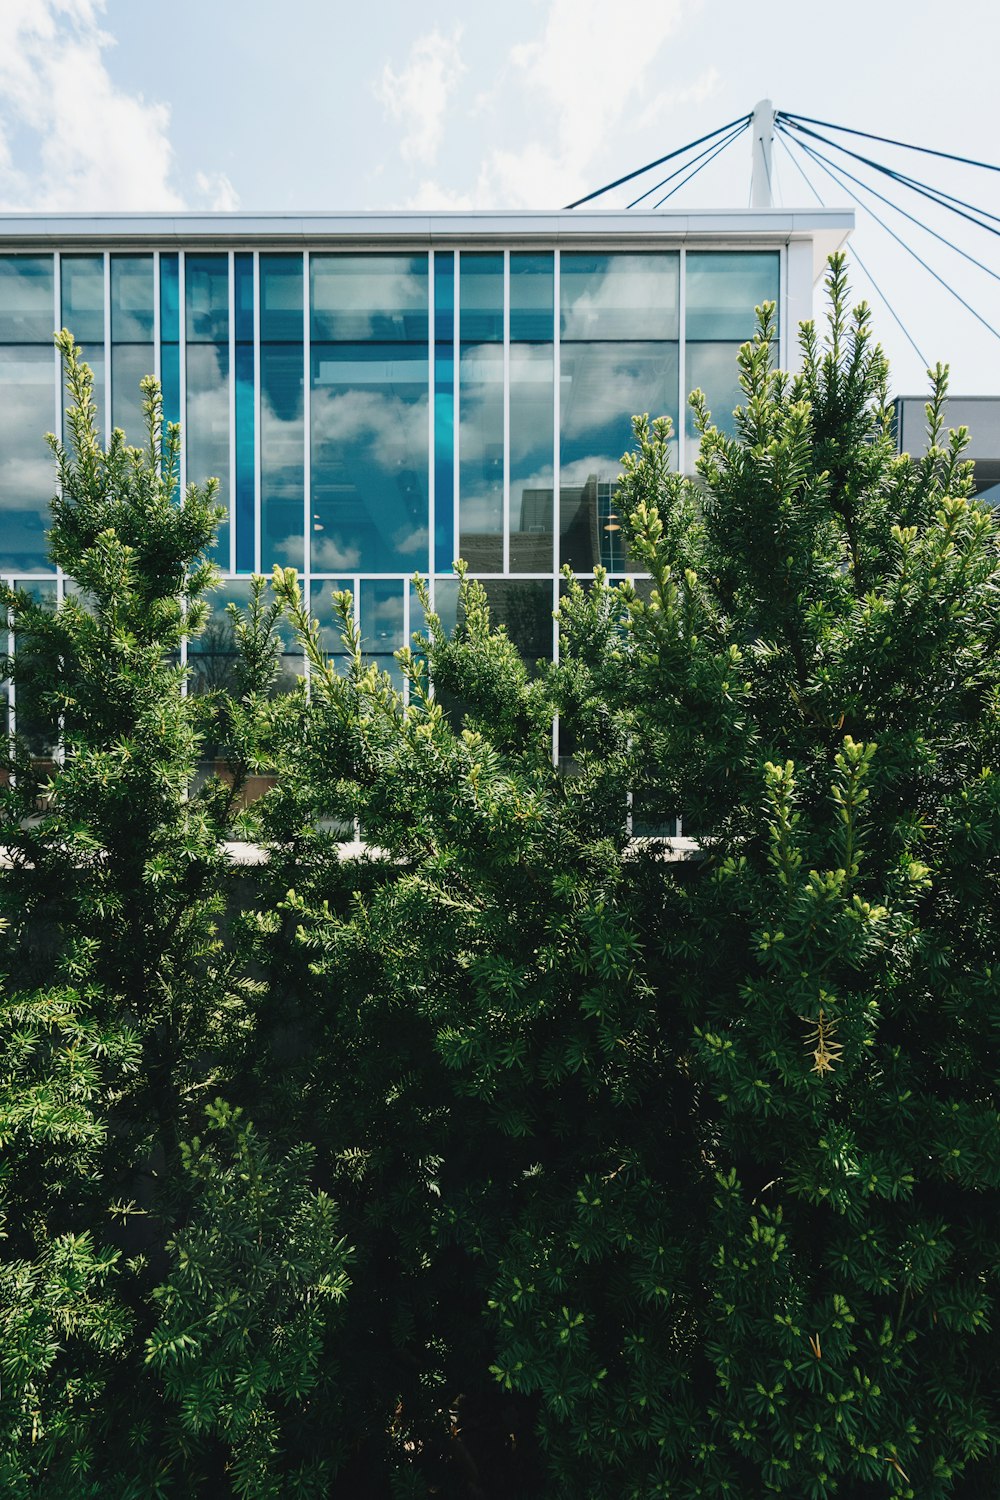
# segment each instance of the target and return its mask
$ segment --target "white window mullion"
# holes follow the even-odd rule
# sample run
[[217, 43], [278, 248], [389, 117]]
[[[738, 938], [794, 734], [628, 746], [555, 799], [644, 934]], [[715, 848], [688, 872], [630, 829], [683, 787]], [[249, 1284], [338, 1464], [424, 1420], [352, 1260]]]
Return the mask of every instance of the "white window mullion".
[[502, 571], [505, 576], [510, 572], [510, 251], [506, 248], [503, 253], [503, 528]]
[[254, 571], [259, 574], [261, 570], [262, 459], [261, 438], [261, 348], [260, 283], [260, 262], [259, 251], [255, 250], [253, 254], [253, 335], [254, 395]]
[[460, 384], [460, 250], [456, 249], [454, 253], [453, 332], [453, 555], [452, 562], [458, 559], [460, 552], [460, 404], [461, 397]]
[[110, 252], [105, 251], [103, 257], [104, 281], [104, 352], [105, 364], [104, 381], [105, 403], [105, 445], [110, 444], [112, 429], [112, 408], [111, 401], [112, 383], [111, 360], [111, 301]]
[[678, 340], [678, 401], [677, 456], [678, 471], [683, 475], [686, 471], [687, 380], [686, 366], [686, 249], [681, 247], [679, 253], [679, 278], [678, 293], [679, 315]]
[[[428, 253], [428, 467], [427, 484], [428, 506], [428, 578], [432, 580], [436, 567], [436, 455], [435, 432], [436, 348], [435, 253], [432, 248]], [[408, 605], [404, 605], [404, 615], [408, 610]], [[406, 596], [408, 601], [409, 589], [407, 585]]]
[[236, 571], [236, 337], [235, 260], [234, 253], [231, 249], [228, 253], [228, 330], [229, 442], [228, 446], [229, 456], [228, 505], [229, 521], [229, 572], [234, 575]]

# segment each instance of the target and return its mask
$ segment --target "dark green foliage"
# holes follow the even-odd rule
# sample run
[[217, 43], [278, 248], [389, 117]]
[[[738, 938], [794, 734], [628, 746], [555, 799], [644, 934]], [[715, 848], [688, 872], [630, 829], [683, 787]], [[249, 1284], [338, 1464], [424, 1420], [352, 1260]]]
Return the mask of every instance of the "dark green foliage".
[[[150, 453], [95, 449], [79, 417], [74, 463], [63, 460], [53, 548], [93, 601], [50, 614], [17, 600], [20, 681], [66, 752], [40, 796], [26, 745], [4, 813], [13, 866], [0, 881], [9, 974], [0, 1049], [2, 1479], [12, 1495], [184, 1495], [757, 1500], [976, 1500], [1000, 1492], [1000, 1366], [993, 1340], [1000, 1246], [1000, 780], [1000, 531], [972, 494], [962, 432], [941, 440], [945, 373], [935, 373], [927, 456], [897, 456], [891, 439], [885, 362], [833, 262], [829, 337], [803, 329], [801, 375], [773, 370], [770, 307], [739, 359], [745, 400], [730, 440], [693, 397], [703, 441], [696, 484], [669, 471], [667, 423], [640, 418], [617, 497], [627, 540], [649, 588], [566, 582], [558, 663], [529, 670], [490, 620], [483, 588], [463, 578], [459, 630], [447, 638], [423, 591], [427, 638], [402, 655], [406, 700], [364, 657], [349, 596], [339, 597], [346, 655], [330, 663], [289, 569], [229, 622], [241, 656], [204, 697], [183, 695], [179, 637], [201, 627], [212, 495], [174, 508], [153, 405]], [[299, 635], [309, 685], [276, 694], [278, 611]], [[268, 859], [236, 884], [220, 846], [237, 833], [257, 840]], [[197, 750], [210, 739], [234, 773], [187, 797]], [[264, 770], [278, 785], [241, 816], [238, 788]], [[635, 828], [683, 824], [687, 839], [631, 838]], [[552, 764], [552, 718], [573, 761]]]

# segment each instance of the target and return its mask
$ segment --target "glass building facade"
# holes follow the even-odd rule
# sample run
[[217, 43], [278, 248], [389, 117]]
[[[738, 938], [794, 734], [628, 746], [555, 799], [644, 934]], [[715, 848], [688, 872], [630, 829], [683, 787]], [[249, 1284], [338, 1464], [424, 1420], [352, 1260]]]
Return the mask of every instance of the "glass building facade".
[[[782, 339], [790, 310], [806, 317], [803, 288], [810, 292], [817, 230], [770, 211], [731, 216], [733, 227], [680, 234], [668, 216], [610, 216], [614, 225], [562, 215], [378, 219], [369, 232], [278, 233], [267, 222], [222, 215], [185, 236], [183, 219], [136, 224], [97, 219], [60, 225], [0, 215], [0, 574], [58, 599], [65, 585], [46, 557], [45, 536], [54, 469], [43, 434], [63, 428], [63, 401], [52, 331], [68, 326], [94, 370], [99, 421], [142, 442], [139, 379], [150, 372], [161, 380], [166, 416], [183, 424], [182, 485], [217, 477], [227, 514], [214, 553], [225, 579], [216, 603], [245, 598], [248, 576], [279, 563], [298, 568], [335, 650], [331, 590], [349, 588], [367, 648], [386, 666], [417, 625], [412, 573], [429, 575], [436, 606], [447, 619], [455, 610], [454, 559], [463, 557], [527, 661], [552, 653], [560, 567], [632, 576], [615, 511], [615, 484], [635, 411], [672, 416], [678, 465], [691, 469], [695, 443], [683, 415], [687, 390], [701, 385], [721, 426], [729, 426], [737, 395], [735, 352], [754, 331], [756, 304], [775, 300]], [[211, 631], [197, 647], [207, 683], [227, 651]]]

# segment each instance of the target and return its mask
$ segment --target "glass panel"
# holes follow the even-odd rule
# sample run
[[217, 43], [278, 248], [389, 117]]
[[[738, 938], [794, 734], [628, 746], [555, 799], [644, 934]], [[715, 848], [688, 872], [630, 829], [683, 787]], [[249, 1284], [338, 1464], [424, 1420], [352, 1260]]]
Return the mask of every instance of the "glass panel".
[[[198, 254], [185, 257], [186, 399], [185, 449], [187, 482], [203, 485], [210, 476], [219, 479], [218, 500], [228, 511], [231, 503], [229, 465], [230, 393], [229, 344], [229, 289], [228, 256], [224, 254]], [[212, 556], [227, 571], [229, 566], [229, 519], [221, 524]]]
[[235, 398], [235, 459], [236, 463], [235, 486], [236, 567], [239, 572], [251, 572], [255, 566], [255, 504], [256, 482], [255, 427], [253, 257], [249, 254], [237, 254], [234, 259], [236, 393]]
[[79, 344], [104, 344], [104, 261], [102, 255], [90, 256], [62, 256], [61, 261], [62, 324], [69, 329]]
[[355, 585], [353, 578], [339, 579], [319, 579], [313, 578], [311, 582], [310, 603], [311, 613], [319, 624], [321, 643], [326, 654], [340, 656], [344, 654], [344, 644], [342, 638], [342, 621], [333, 604], [333, 595], [337, 592], [354, 592]]
[[460, 555], [468, 564], [471, 572], [501, 572], [503, 564], [504, 438], [503, 383], [503, 350], [501, 344], [463, 344], [461, 350], [459, 408], [459, 479]]
[[160, 256], [160, 302], [161, 376], [164, 422], [180, 423], [179, 314], [179, 286], [178, 255], [171, 253]]
[[151, 255], [137, 256], [124, 256], [112, 255], [111, 260], [111, 329], [113, 343], [152, 343], [154, 320], [153, 259]]
[[[94, 401], [97, 412], [97, 426], [99, 434], [103, 435], [105, 418], [104, 283], [104, 256], [62, 256], [61, 261], [61, 321], [81, 347], [82, 357], [94, 374]], [[64, 390], [63, 397], [64, 413], [67, 405]]]
[[303, 260], [301, 254], [267, 254], [260, 257], [260, 297], [261, 339], [270, 342], [291, 342], [301, 346], [303, 339]]
[[261, 491], [262, 571], [269, 572], [275, 563], [304, 568], [304, 405], [303, 338], [303, 263], [301, 255], [267, 255], [260, 256], [261, 342]]
[[460, 336], [463, 342], [503, 342], [503, 254], [462, 253], [460, 260]]
[[50, 571], [44, 534], [49, 524], [48, 504], [54, 492], [53, 460], [43, 435], [52, 429], [54, 412], [54, 355], [48, 344], [35, 346], [0, 346], [0, 570]]
[[[539, 659], [552, 659], [554, 630], [552, 580], [489, 579], [481, 581], [486, 590], [493, 628], [504, 626], [526, 665], [532, 668]], [[465, 616], [459, 605], [459, 584], [457, 579], [439, 579], [435, 588], [435, 609], [447, 634], [451, 634]], [[411, 613], [413, 630], [424, 630], [423, 615], [414, 595]]]
[[435, 568], [440, 571], [449, 571], [454, 561], [454, 258], [449, 251], [435, 254], [435, 403], [434, 413], [435, 433]]
[[363, 570], [377, 572], [426, 570], [428, 566], [428, 473], [427, 352], [426, 339], [417, 345], [359, 345], [320, 343], [312, 346], [312, 567], [320, 571]]
[[552, 342], [554, 335], [554, 258], [552, 254], [524, 254], [515, 252], [510, 255], [510, 337], [512, 341], [537, 341]]
[[360, 623], [363, 649], [367, 658], [374, 661], [379, 669], [389, 674], [397, 690], [403, 691], [403, 674], [393, 655], [404, 646], [404, 590], [407, 585], [402, 582], [382, 580], [362, 580], [360, 586]]
[[510, 567], [512, 572], [551, 572], [553, 562], [553, 344], [512, 344], [510, 352]]
[[224, 254], [188, 254], [185, 259], [186, 336], [188, 342], [228, 344], [229, 334], [229, 289], [228, 256]]
[[311, 323], [313, 340], [345, 342], [424, 342], [427, 337], [428, 293], [428, 256], [352, 255], [311, 256]]
[[551, 580], [506, 580], [490, 580], [485, 583], [493, 627], [503, 626], [527, 666], [532, 669], [539, 659], [551, 660], [553, 649], [553, 589]]
[[254, 336], [254, 309], [253, 256], [248, 253], [237, 253], [234, 257], [234, 280], [235, 302], [234, 311], [236, 341], [252, 344]]
[[39, 342], [50, 345], [54, 331], [53, 256], [1, 255], [0, 260], [0, 342], [24, 343]]
[[123, 430], [129, 443], [141, 447], [146, 445], [146, 421], [143, 409], [143, 396], [140, 386], [141, 379], [153, 374], [153, 347], [151, 343], [147, 345], [117, 345], [112, 348], [112, 425]]
[[678, 336], [679, 257], [676, 252], [643, 254], [584, 254], [572, 252], [561, 255], [560, 290], [562, 339], [566, 340], [653, 339], [675, 340]]
[[[686, 376], [691, 390], [700, 389], [705, 392], [714, 423], [722, 431], [731, 437], [735, 429], [733, 409], [744, 403], [745, 397], [739, 382], [737, 359], [740, 345], [733, 343], [690, 343], [686, 350]], [[687, 420], [687, 433], [690, 438], [697, 438], [692, 412], [688, 407]], [[687, 460], [692, 471], [694, 467], [694, 453]]]
[[725, 340], [745, 341], [753, 336], [756, 325], [754, 307], [766, 301], [779, 301], [779, 255], [775, 252], [745, 252], [689, 252], [686, 261], [686, 334], [688, 339]]
[[569, 563], [576, 571], [589, 572], [599, 562], [608, 567], [620, 567], [621, 559], [615, 530], [609, 531], [612, 496], [620, 470], [620, 458], [632, 445], [631, 416], [638, 412], [677, 417], [678, 356], [676, 344], [566, 344], [561, 351], [561, 440], [560, 497], [561, 563]]
[[236, 538], [236, 569], [241, 572], [253, 571], [255, 564], [255, 405], [253, 344], [236, 343], [236, 500], [235, 504]]

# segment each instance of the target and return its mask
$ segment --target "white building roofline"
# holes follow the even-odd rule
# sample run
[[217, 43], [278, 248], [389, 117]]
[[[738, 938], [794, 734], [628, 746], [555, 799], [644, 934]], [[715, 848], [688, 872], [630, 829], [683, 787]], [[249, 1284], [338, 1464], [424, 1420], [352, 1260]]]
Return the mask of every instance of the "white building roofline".
[[762, 248], [807, 239], [814, 245], [814, 277], [821, 275], [828, 255], [843, 245], [854, 227], [853, 209], [810, 207], [645, 212], [613, 210], [466, 212], [406, 212], [290, 213], [286, 212], [88, 213], [0, 212], [0, 245], [11, 249], [164, 246], [176, 245], [231, 246], [235, 244], [321, 248], [372, 246], [424, 248], [462, 243], [578, 247], [626, 240], [631, 247], [674, 245], [711, 248]]

